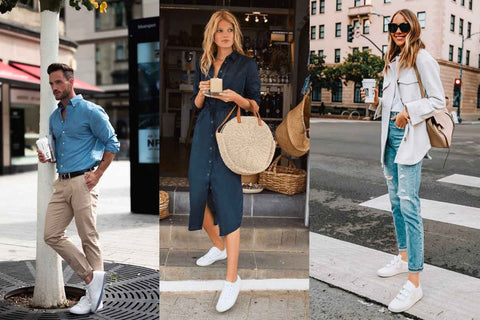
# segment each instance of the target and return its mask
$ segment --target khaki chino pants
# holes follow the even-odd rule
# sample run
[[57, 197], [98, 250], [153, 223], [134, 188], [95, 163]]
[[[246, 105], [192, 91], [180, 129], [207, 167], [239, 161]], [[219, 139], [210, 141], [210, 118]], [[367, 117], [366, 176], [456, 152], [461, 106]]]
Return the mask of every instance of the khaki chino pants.
[[[99, 236], [96, 230], [97, 205], [98, 197], [98, 185], [89, 192], [85, 179], [85, 175], [81, 175], [76, 177], [62, 180], [58, 178], [53, 184], [54, 191], [47, 208], [44, 237], [45, 242], [55, 250], [70, 266], [75, 271], [77, 275], [83, 279], [94, 270], [103, 270], [103, 262], [102, 255], [99, 243]], [[70, 240], [66, 235], [66, 230], [74, 217], [79, 237], [81, 240], [83, 252], [78, 249]]]

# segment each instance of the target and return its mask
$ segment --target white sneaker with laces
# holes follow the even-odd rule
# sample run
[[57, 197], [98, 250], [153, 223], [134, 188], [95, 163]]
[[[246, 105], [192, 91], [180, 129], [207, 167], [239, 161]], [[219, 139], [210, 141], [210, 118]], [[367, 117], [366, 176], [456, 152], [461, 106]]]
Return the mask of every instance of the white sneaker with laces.
[[237, 299], [240, 289], [241, 278], [237, 275], [237, 279], [234, 283], [226, 281], [225, 280], [223, 288], [216, 306], [216, 310], [219, 312], [224, 312], [230, 309], [235, 303]]
[[217, 261], [222, 260], [227, 258], [227, 254], [226, 249], [222, 250], [221, 250], [216, 247], [212, 247], [207, 253], [196, 261], [197, 266], [207, 266], [212, 264]]
[[90, 313], [91, 305], [90, 301], [88, 297], [88, 292], [86, 295], [81, 297], [79, 301], [76, 305], [69, 309], [69, 312], [73, 314], [77, 314], [79, 315], [86, 314]]
[[392, 312], [396, 312], [396, 313], [405, 311], [410, 308], [423, 297], [423, 292], [420, 285], [416, 288], [413, 283], [409, 281], [407, 281], [400, 291], [398, 295], [392, 300], [388, 306], [388, 309]]
[[408, 273], [408, 263], [402, 260], [402, 258], [400, 254], [396, 256], [395, 256], [391, 262], [384, 267], [380, 269], [377, 271], [377, 275], [381, 277], [389, 277], [397, 275], [403, 273]]
[[93, 313], [97, 311], [102, 301], [103, 297], [104, 289], [106, 278], [106, 273], [103, 271], [93, 271], [93, 277], [91, 282], [87, 286], [87, 293], [89, 297], [91, 304], [91, 312]]

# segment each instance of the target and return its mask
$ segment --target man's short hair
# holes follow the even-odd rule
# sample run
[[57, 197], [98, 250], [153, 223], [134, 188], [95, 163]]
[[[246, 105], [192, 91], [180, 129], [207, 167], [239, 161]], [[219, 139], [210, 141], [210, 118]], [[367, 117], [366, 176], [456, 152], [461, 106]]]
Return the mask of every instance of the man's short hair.
[[47, 72], [49, 75], [54, 72], [62, 70], [64, 77], [68, 80], [69, 80], [74, 77], [74, 70], [69, 66], [65, 64], [61, 63], [53, 63], [47, 67]]

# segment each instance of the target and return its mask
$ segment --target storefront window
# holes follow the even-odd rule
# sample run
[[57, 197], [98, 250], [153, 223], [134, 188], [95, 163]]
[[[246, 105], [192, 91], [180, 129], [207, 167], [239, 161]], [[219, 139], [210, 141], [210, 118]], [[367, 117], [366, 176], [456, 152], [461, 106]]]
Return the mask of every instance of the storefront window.
[[128, 83], [128, 46], [126, 40], [96, 44], [96, 71], [97, 85], [107, 85]]
[[37, 163], [36, 141], [39, 139], [39, 109], [40, 93], [35, 91], [16, 89], [11, 89], [10, 128], [10, 142], [11, 164], [16, 166], [21, 165], [29, 165]]

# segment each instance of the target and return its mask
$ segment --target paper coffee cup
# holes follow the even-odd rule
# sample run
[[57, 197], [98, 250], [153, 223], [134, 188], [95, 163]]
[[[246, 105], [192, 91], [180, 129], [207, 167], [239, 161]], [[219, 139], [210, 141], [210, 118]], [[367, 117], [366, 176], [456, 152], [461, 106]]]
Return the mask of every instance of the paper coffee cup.
[[374, 90], [376, 86], [376, 80], [374, 79], [363, 79], [362, 82], [362, 86], [366, 96], [365, 99], [365, 103], [373, 103], [374, 101], [375, 96], [375, 92]]

